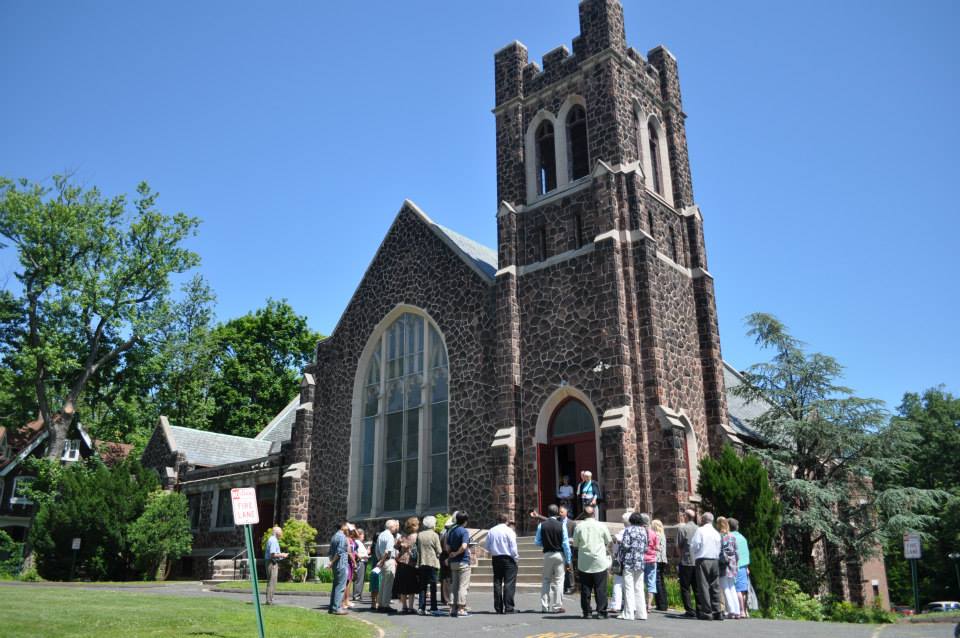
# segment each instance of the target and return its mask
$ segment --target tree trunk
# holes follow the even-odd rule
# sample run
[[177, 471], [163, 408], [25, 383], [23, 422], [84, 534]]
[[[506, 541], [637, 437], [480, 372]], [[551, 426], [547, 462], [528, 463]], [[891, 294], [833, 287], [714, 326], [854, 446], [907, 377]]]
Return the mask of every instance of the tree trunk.
[[70, 426], [73, 421], [74, 413], [72, 409], [66, 408], [64, 410], [52, 414], [50, 421], [46, 426], [49, 433], [48, 446], [45, 457], [52, 460], [59, 461], [63, 454], [64, 446]]

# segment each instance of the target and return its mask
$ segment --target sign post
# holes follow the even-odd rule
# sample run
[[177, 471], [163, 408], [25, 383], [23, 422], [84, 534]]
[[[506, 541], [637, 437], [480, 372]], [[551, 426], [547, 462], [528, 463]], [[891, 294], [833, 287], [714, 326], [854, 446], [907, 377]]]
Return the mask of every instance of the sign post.
[[258, 575], [256, 567], [256, 556], [254, 549], [252, 525], [259, 523], [259, 515], [257, 505], [255, 488], [232, 488], [231, 493], [232, 508], [235, 525], [243, 525], [248, 561], [250, 567], [253, 601], [258, 627], [259, 638], [265, 638], [263, 619], [259, 594]]
[[913, 533], [904, 533], [904, 557], [909, 560], [911, 565], [911, 573], [914, 601], [914, 612], [920, 614], [920, 607], [917, 566], [917, 561], [921, 558], [922, 552], [922, 546], [919, 534]]
[[71, 565], [69, 581], [73, 581], [74, 577], [76, 559], [77, 557], [77, 553], [80, 548], [81, 544], [81, 538], [77, 537], [72, 539], [71, 549], [72, 547], [72, 558]]

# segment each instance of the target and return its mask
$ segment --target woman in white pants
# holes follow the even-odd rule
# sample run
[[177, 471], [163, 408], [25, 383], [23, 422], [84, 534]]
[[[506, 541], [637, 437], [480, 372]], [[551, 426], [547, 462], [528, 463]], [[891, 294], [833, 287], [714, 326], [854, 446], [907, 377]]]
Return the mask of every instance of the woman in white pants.
[[720, 585], [723, 593], [726, 617], [732, 619], [739, 618], [741, 613], [738, 595], [736, 589], [736, 582], [738, 571], [738, 554], [736, 538], [731, 534], [728, 520], [724, 517], [718, 517], [716, 525], [721, 537], [720, 566]]
[[620, 563], [623, 568], [623, 600], [622, 611], [618, 618], [625, 620], [647, 620], [647, 611], [644, 588], [644, 555], [648, 543], [646, 527], [640, 527], [641, 519], [641, 514], [633, 512], [628, 519], [629, 525], [623, 532], [618, 555]]
[[[608, 609], [609, 613], [616, 613], [620, 612], [622, 608], [623, 592], [623, 585], [622, 566], [621, 569], [621, 574], [614, 573], [612, 592], [612, 597]], [[622, 539], [623, 533], [629, 525], [629, 520], [632, 510], [627, 510], [622, 516], [622, 518], [625, 528], [615, 535], [613, 544], [611, 550], [611, 554], [617, 561], [619, 554], [619, 546]]]

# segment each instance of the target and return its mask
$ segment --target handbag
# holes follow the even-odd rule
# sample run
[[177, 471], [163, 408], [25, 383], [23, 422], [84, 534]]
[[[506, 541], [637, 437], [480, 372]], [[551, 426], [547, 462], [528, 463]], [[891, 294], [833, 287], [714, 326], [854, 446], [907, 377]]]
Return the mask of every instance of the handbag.
[[612, 574], [616, 576], [622, 576], [623, 570], [622, 564], [618, 559], [614, 559], [612, 563], [611, 570]]

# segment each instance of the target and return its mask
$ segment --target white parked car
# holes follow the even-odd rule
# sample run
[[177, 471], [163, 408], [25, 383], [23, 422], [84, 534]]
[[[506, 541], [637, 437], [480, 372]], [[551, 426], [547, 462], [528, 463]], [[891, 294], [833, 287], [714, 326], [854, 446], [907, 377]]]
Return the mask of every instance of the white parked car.
[[931, 613], [951, 611], [960, 611], [960, 602], [956, 601], [937, 601], [926, 604], [921, 613]]

